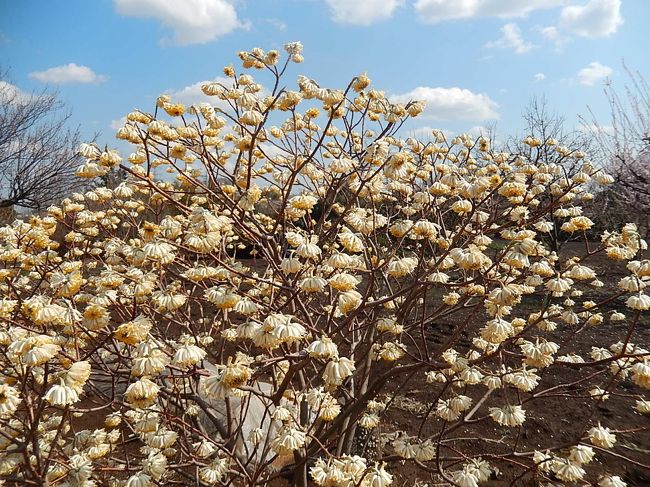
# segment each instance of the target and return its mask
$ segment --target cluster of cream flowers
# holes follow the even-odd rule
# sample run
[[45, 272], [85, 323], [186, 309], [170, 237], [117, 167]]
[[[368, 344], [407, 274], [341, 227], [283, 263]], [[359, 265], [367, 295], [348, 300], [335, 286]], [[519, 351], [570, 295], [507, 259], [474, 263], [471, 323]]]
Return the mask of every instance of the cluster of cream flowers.
[[[201, 89], [215, 101], [186, 107], [165, 95], [158, 98], [154, 114], [134, 110], [116, 136], [135, 146], [125, 162], [116, 151], [84, 143], [79, 152], [85, 158], [76, 175], [93, 179], [121, 167], [129, 176], [114, 187], [99, 187], [73, 195], [41, 214], [0, 229], [0, 476], [7, 479], [58, 482], [73, 486], [112, 485], [143, 487], [197, 477], [211, 486], [236, 476], [251, 484], [267, 482], [275, 468], [295, 462], [317, 485], [382, 487], [392, 483], [391, 465], [351, 448], [359, 431], [378, 431], [400, 382], [414, 372], [424, 376], [435, 400], [418, 431], [402, 431], [392, 444], [395, 459], [437, 465], [449, 481], [463, 487], [487, 482], [495, 469], [476, 452], [464, 452], [467, 463], [450, 467], [438, 455], [446, 450], [443, 432], [461, 427], [474, 417], [502, 428], [526, 427], [528, 402], [545, 396], [539, 391], [541, 372], [550, 367], [600, 365], [610, 376], [590, 393], [594, 400], [606, 400], [613, 383], [628, 379], [641, 389], [650, 387], [650, 353], [630, 340], [641, 312], [649, 309], [650, 260], [641, 258], [647, 247], [632, 224], [603, 235], [601, 245], [586, 257], [564, 258], [548, 249], [543, 238], [559, 221], [561, 231], [582, 234], [594, 226], [580, 206], [591, 199], [593, 184], [609, 184], [612, 179], [587, 161], [583, 153], [530, 137], [523, 141], [535, 150], [553, 150], [580, 168], [568, 177], [560, 165], [493, 150], [488, 140], [461, 135], [450, 141], [438, 130], [429, 142], [397, 136], [402, 122], [423, 112], [423, 102], [392, 103], [361, 74], [343, 90], [322, 87], [314, 80], [299, 75], [296, 89], [282, 88], [288, 62], [302, 62], [302, 45], [290, 43], [283, 54], [258, 48], [239, 54], [245, 73], [223, 69], [231, 83], [207, 82]], [[540, 473], [568, 481], [582, 479], [596, 452], [585, 443], [608, 449], [616, 443], [615, 429], [594, 424], [569, 452], [537, 452], [527, 460]], [[602, 284], [587, 258], [599, 252], [626, 264], [629, 272], [618, 284], [631, 316], [618, 312], [606, 316], [604, 304], [580, 298]], [[613, 345], [597, 343], [587, 358], [557, 335], [620, 322], [628, 323], [629, 335]], [[426, 336], [438, 319], [472, 308], [472, 315], [437, 347]], [[275, 86], [271, 92], [257, 82], [251, 69], [271, 75]], [[636, 410], [647, 415], [650, 402], [638, 393]], [[625, 485], [618, 477], [604, 476], [599, 486]], [[534, 312], [521, 308], [522, 301], [538, 297]]]

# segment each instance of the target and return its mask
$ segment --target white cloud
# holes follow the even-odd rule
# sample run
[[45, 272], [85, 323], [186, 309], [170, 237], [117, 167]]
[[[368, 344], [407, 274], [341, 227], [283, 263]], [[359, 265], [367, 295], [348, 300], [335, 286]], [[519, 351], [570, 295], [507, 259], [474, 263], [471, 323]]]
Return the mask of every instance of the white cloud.
[[184, 87], [178, 90], [173, 90], [166, 93], [172, 98], [172, 102], [179, 102], [188, 105], [197, 104], [205, 102], [210, 102], [214, 99], [218, 99], [215, 97], [211, 97], [204, 94], [201, 89], [202, 85], [209, 82], [207, 79]]
[[201, 86], [207, 83], [216, 82], [220, 83], [227, 87], [231, 87], [233, 83], [232, 78], [222, 77], [218, 77], [212, 80], [206, 80], [197, 82], [177, 90], [170, 90], [165, 93], [171, 97], [171, 101], [175, 103], [182, 103], [188, 106], [194, 104], [207, 103], [224, 108], [229, 106], [226, 101], [222, 100], [216, 96], [209, 96], [204, 94], [201, 89]]
[[553, 26], [547, 26], [539, 29], [539, 30], [544, 37], [549, 40], [554, 41], [554, 42], [559, 40], [561, 36], [557, 27]]
[[613, 71], [611, 67], [602, 64], [597, 61], [592, 62], [586, 67], [580, 70], [577, 75], [580, 84], [587, 86], [591, 86], [611, 75]]
[[565, 43], [570, 39], [570, 37], [561, 32], [556, 26], [546, 26], [544, 27], [539, 27], [538, 30], [544, 38], [550, 41], [556, 45], [556, 49], [560, 50]]
[[456, 87], [447, 88], [439, 87], [418, 87], [409, 92], [391, 96], [389, 100], [400, 103], [406, 103], [411, 100], [422, 100], [426, 102], [426, 107], [422, 117], [443, 121], [456, 120], [484, 120], [497, 119], [499, 115], [497, 111], [498, 105], [487, 95]]
[[264, 152], [264, 154], [270, 158], [275, 158], [279, 156], [283, 156], [286, 157], [291, 155], [291, 153], [283, 148], [278, 146], [274, 144], [264, 142], [259, 144], [260, 149]]
[[[168, 95], [173, 103], [181, 103], [187, 106], [196, 105], [203, 103], [208, 103], [214, 107], [219, 108], [225, 111], [232, 111], [230, 104], [226, 101], [221, 99], [217, 96], [209, 96], [204, 94], [201, 88], [204, 84], [209, 83], [217, 82], [228, 88], [233, 86], [233, 79], [228, 77], [220, 76], [210, 80], [205, 80], [197, 82], [176, 90], [172, 89], [166, 91], [165, 94]], [[261, 98], [267, 97], [270, 93], [266, 88], [263, 88], [257, 95]]]
[[586, 124], [582, 124], [578, 126], [578, 130], [585, 133], [596, 135], [600, 134], [611, 135], [615, 135], [615, 130], [613, 126], [609, 125]]
[[[449, 141], [450, 140], [461, 133], [459, 132], [455, 132], [449, 129], [437, 128], [429, 126], [423, 126], [412, 129], [405, 130], [405, 136], [417, 138], [418, 140], [425, 141], [433, 140], [433, 131], [441, 131]], [[481, 125], [475, 125], [468, 129], [461, 132], [467, 134], [474, 139], [476, 139], [481, 136], [489, 136], [491, 131], [488, 127]]]
[[559, 21], [559, 27], [563, 30], [578, 36], [594, 38], [599, 37], [605, 37], [614, 34], [623, 23], [623, 21], [620, 10], [621, 4], [621, 0], [590, 0], [584, 5], [571, 5], [562, 9]]
[[488, 139], [493, 147], [497, 147], [502, 146], [503, 141], [496, 129], [496, 125], [488, 127], [481, 125], [476, 125], [465, 131], [475, 140], [480, 137], [484, 137]]
[[183, 45], [206, 43], [231, 32], [237, 28], [243, 26], [231, 1], [223, 0], [114, 0], [116, 10], [121, 15], [140, 18], [154, 18], [173, 30], [174, 34], [173, 41], [178, 44]]
[[446, 129], [439, 128], [433, 127], [427, 125], [411, 129], [405, 130], [406, 137], [407, 136], [416, 138], [420, 140], [429, 140], [433, 139], [433, 131], [441, 131], [446, 137], [450, 137], [454, 134], [450, 130]]
[[266, 22], [277, 29], [277, 30], [282, 31], [286, 30], [287, 26], [287, 24], [279, 19], [277, 18], [268, 18], [263, 20]]
[[395, 10], [403, 4], [403, 0], [325, 0], [330, 8], [333, 20], [339, 23], [345, 23], [366, 26], [390, 18]]
[[540, 72], [539, 72], [534, 75], [534, 79], [536, 82], [540, 82], [544, 80], [545, 80], [546, 77], [544, 73]]
[[22, 90], [16, 86], [8, 82], [0, 80], [0, 102], [7, 103], [23, 103], [29, 101], [33, 95]]
[[89, 67], [72, 63], [54, 67], [41, 71], [33, 72], [29, 73], [29, 77], [45, 83], [59, 84], [72, 83], [100, 83], [106, 80], [106, 76], [97, 74]]
[[518, 54], [523, 54], [536, 47], [534, 44], [524, 41], [519, 28], [516, 23], [510, 23], [503, 25], [501, 29], [502, 35], [498, 40], [489, 42], [484, 46], [490, 48], [511, 48]]
[[426, 22], [433, 23], [457, 19], [466, 19], [476, 17], [493, 17], [506, 18], [523, 17], [536, 10], [553, 8], [564, 4], [566, 0], [438, 0], [417, 0], [414, 6], [421, 19]]
[[469, 135], [474, 138], [477, 138], [483, 136], [488, 136], [490, 133], [490, 129], [482, 125], [476, 125], [478, 126], [474, 126], [467, 130], [465, 132]]
[[109, 125], [112, 130], [117, 130], [124, 126], [127, 121], [127, 120], [126, 116], [124, 116], [119, 119], [112, 120]]

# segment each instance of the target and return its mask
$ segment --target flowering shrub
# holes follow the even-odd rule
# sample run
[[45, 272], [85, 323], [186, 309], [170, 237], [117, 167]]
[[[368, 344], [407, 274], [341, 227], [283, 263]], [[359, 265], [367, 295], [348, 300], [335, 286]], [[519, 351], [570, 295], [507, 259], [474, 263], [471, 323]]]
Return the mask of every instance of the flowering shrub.
[[[423, 112], [423, 103], [393, 104], [361, 74], [343, 90], [324, 88], [302, 75], [295, 90], [282, 87], [289, 63], [302, 61], [300, 43], [284, 46], [289, 58], [259, 49], [239, 53], [245, 69], [269, 73], [272, 89], [265, 89], [250, 74], [224, 68], [232, 84], [207, 83], [202, 90], [216, 101], [187, 108], [162, 95], [154, 114], [132, 111], [116, 136], [135, 145], [126, 164], [115, 151], [84, 144], [79, 151], [88, 161], [76, 171], [80, 177], [98, 178], [119, 165], [129, 177], [112, 190], [104, 187], [73, 196], [39, 216], [2, 228], [0, 326], [0, 476], [26, 484], [151, 486], [169, 483], [263, 485], [291, 466], [298, 485], [383, 487], [393, 482], [400, 461], [462, 487], [486, 483], [504, 463], [518, 468], [517, 476], [572, 481], [590, 477], [590, 463], [617, 444], [616, 422], [598, 424], [585, 409], [584, 430], [569, 445], [538, 436], [539, 450], [523, 451], [517, 445], [532, 408], [599, 379], [590, 394], [593, 409], [626, 377], [642, 388], [650, 387], [650, 358], [633, 340], [643, 311], [650, 307], [644, 288], [650, 275], [650, 260], [641, 260], [646, 245], [632, 224], [602, 236], [601, 243], [587, 244], [586, 256], [562, 258], [544, 247], [539, 236], [552, 230], [551, 215], [569, 232], [583, 233], [594, 224], [580, 210], [590, 181], [608, 184], [612, 179], [574, 153], [582, 168], [568, 179], [561, 168], [515, 154], [493, 152], [487, 139], [462, 135], [448, 142], [440, 131], [430, 143], [397, 137], [402, 122]], [[409, 390], [417, 377], [425, 381], [430, 404], [412, 428], [379, 430], [399, 394]], [[602, 284], [588, 260], [602, 253], [628, 267], [617, 291], [598, 303], [580, 297]], [[595, 343], [589, 355], [581, 356], [572, 338], [593, 326], [607, 327], [617, 320], [627, 324], [618, 343]], [[491, 450], [468, 446], [458, 434], [478, 423], [492, 424]], [[441, 319], [456, 315], [461, 319], [436, 344], [431, 337]], [[598, 472], [596, 480], [603, 487], [626, 485], [615, 473]], [[606, 313], [606, 305], [623, 295], [630, 312]], [[571, 375], [567, 381], [541, 386], [555, 368]], [[564, 150], [531, 137], [525, 141], [532, 149]], [[638, 412], [649, 413], [650, 402], [635, 392]]]

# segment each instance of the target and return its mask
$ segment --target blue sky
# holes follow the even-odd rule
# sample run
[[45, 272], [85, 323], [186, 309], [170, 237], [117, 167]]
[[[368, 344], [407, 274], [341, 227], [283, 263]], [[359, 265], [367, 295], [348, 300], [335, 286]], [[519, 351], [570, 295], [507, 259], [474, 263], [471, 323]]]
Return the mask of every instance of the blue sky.
[[499, 133], [516, 133], [522, 125], [520, 113], [532, 96], [546, 95], [552, 109], [565, 116], [570, 126], [591, 107], [606, 125], [609, 110], [602, 89], [606, 77], [621, 88], [627, 79], [621, 61], [647, 77], [650, 72], [650, 61], [647, 52], [647, 22], [650, 17], [650, 1], [644, 0], [92, 0], [0, 0], [0, 66], [10, 70], [8, 81], [22, 91], [56, 88], [73, 111], [73, 119], [87, 136], [100, 132], [99, 142], [114, 145], [113, 132], [121, 117], [135, 108], [152, 111], [157, 96], [169, 92], [176, 100], [189, 103], [200, 100], [200, 82], [221, 76], [223, 66], [232, 63], [238, 68], [237, 51], [254, 48], [280, 49], [285, 42], [300, 40], [304, 45], [305, 63], [293, 66], [286, 83], [293, 85], [298, 74], [305, 74], [327, 87], [342, 88], [353, 76], [366, 71], [376, 87], [399, 99], [423, 98], [429, 103], [424, 117], [410, 121], [409, 130], [433, 127], [459, 132], [496, 122]]

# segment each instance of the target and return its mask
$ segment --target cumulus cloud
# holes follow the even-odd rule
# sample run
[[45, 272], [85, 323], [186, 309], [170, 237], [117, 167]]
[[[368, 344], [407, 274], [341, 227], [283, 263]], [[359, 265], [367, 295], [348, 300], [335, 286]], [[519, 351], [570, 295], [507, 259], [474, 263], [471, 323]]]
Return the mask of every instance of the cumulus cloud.
[[561, 48], [569, 39], [570, 37], [560, 32], [560, 30], [555, 26], [546, 26], [538, 28], [539, 31], [544, 38], [554, 43], [557, 48]]
[[504, 25], [501, 29], [502, 36], [498, 40], [489, 42], [484, 46], [490, 48], [504, 48], [513, 49], [518, 54], [523, 54], [536, 47], [534, 44], [524, 41], [519, 28], [517, 24], [513, 23], [509, 23]]
[[593, 61], [586, 67], [580, 70], [577, 75], [580, 84], [587, 86], [591, 86], [611, 75], [613, 71], [611, 67], [604, 65], [599, 62]]
[[100, 83], [106, 80], [106, 76], [97, 74], [89, 67], [72, 63], [67, 64], [50, 68], [43, 71], [38, 71], [29, 73], [29, 77], [44, 83], [60, 84], [73, 83]]
[[476, 125], [464, 131], [473, 138], [477, 138], [483, 136], [487, 136], [491, 133], [489, 128], [482, 125], [477, 125]]
[[[433, 140], [433, 131], [441, 131], [449, 141], [461, 133], [439, 127], [437, 128], [429, 126], [423, 126], [412, 129], [406, 130], [404, 136], [413, 137], [423, 141]], [[486, 126], [480, 125], [476, 125], [462, 132], [470, 136], [471, 138], [476, 139], [481, 136], [490, 137], [492, 130]]]
[[[172, 89], [165, 92], [171, 99], [172, 103], [181, 103], [187, 106], [195, 104], [208, 103], [215, 107], [225, 110], [230, 110], [230, 106], [227, 101], [221, 99], [216, 96], [209, 96], [204, 94], [201, 88], [206, 83], [218, 82], [226, 87], [232, 87], [233, 83], [232, 79], [224, 76], [220, 76], [210, 80], [204, 80], [191, 84], [179, 89]], [[262, 98], [269, 95], [269, 91], [264, 88], [257, 94]]]
[[176, 90], [170, 90], [165, 93], [171, 97], [172, 102], [177, 103], [182, 103], [188, 106], [194, 104], [209, 103], [215, 106], [219, 106], [224, 107], [228, 106], [226, 102], [215, 96], [209, 96], [204, 94], [201, 89], [201, 86], [207, 83], [218, 82], [227, 87], [232, 86], [232, 79], [225, 77], [218, 77], [212, 80], [206, 80], [200, 81]]
[[404, 3], [404, 0], [325, 0], [331, 11], [333, 20], [339, 23], [345, 23], [366, 26], [385, 20], [391, 17], [396, 9]]
[[544, 80], [545, 80], [546, 77], [544, 73], [540, 72], [539, 72], [534, 75], [534, 79], [536, 82], [540, 82]]
[[621, 6], [621, 0], [591, 0], [584, 5], [571, 5], [562, 9], [559, 21], [559, 27], [563, 30], [578, 36], [591, 38], [604, 37], [614, 34], [623, 23], [623, 21], [620, 10]]
[[582, 124], [578, 126], [578, 130], [585, 133], [598, 135], [596, 134], [615, 135], [615, 129], [613, 126], [609, 125], [585, 124]]
[[33, 95], [22, 90], [16, 86], [8, 82], [0, 80], [0, 102], [5, 103], [20, 104], [29, 101]]
[[566, 0], [460, 0], [456, 1], [444, 0], [417, 0], [414, 6], [421, 20], [431, 23], [457, 19], [467, 19], [475, 17], [491, 17], [508, 18], [523, 17], [536, 10], [555, 8], [563, 4]]
[[422, 100], [426, 102], [426, 108], [421, 116], [439, 121], [463, 120], [484, 120], [497, 119], [499, 115], [497, 111], [498, 105], [487, 94], [475, 93], [467, 89], [456, 87], [447, 88], [441, 87], [417, 87], [409, 92], [391, 96], [389, 100], [400, 103], [406, 103], [411, 100]]
[[126, 115], [122, 117], [111, 121], [109, 125], [112, 130], [117, 130], [124, 126], [124, 125], [127, 121]]
[[[592, 38], [604, 37], [614, 34], [623, 23], [621, 12], [621, 0], [580, 0], [580, 5], [566, 0], [415, 0], [414, 7], [421, 20], [430, 23], [436, 23], [450, 20], [467, 19], [483, 17], [511, 18], [524, 17], [535, 11], [562, 7], [557, 25], [544, 26], [540, 30], [543, 36], [554, 43], [559, 47], [573, 36]], [[511, 24], [507, 24], [510, 32], [503, 32], [502, 38], [490, 44], [494, 47], [512, 47], [519, 52], [525, 52], [533, 46], [523, 41]]]
[[264, 19], [264, 21], [275, 28], [280, 31], [285, 31], [287, 27], [286, 23], [277, 18], [266, 18], [268, 19]]
[[443, 132], [446, 137], [450, 137], [454, 134], [450, 130], [446, 129], [438, 128], [426, 125], [428, 126], [423, 126], [406, 130], [405, 131], [406, 136], [417, 138], [421, 140], [429, 140], [433, 139], [433, 132], [438, 130]]
[[154, 18], [174, 31], [173, 42], [182, 45], [206, 43], [231, 32], [237, 28], [243, 26], [231, 1], [223, 0], [114, 0], [115, 8], [120, 15], [141, 18]]
[[553, 41], [557, 41], [560, 39], [561, 35], [557, 27], [553, 26], [545, 26], [547, 27], [543, 27], [539, 28], [539, 32], [547, 39]]

